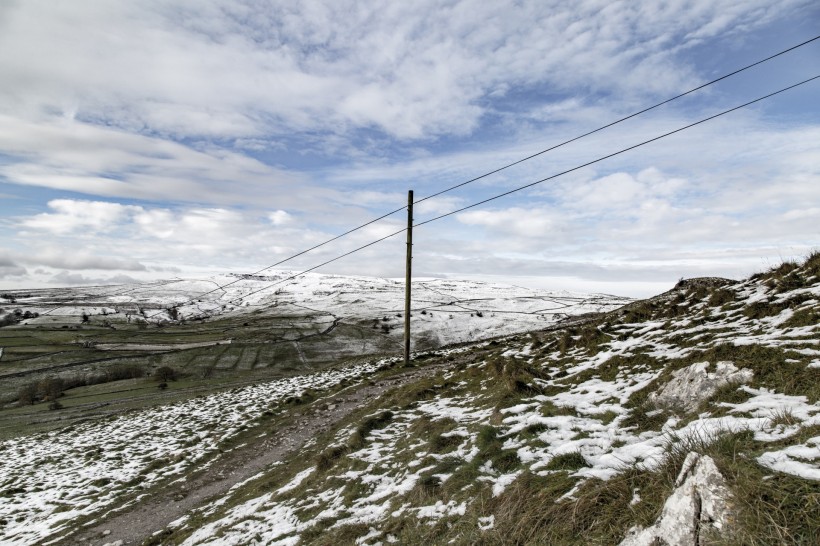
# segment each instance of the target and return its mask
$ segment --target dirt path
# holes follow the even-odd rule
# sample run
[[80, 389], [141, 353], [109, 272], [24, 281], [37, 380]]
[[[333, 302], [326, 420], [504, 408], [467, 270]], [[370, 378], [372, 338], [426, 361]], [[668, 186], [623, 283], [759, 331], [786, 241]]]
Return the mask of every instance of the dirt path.
[[210, 500], [225, 495], [231, 487], [254, 476], [273, 463], [282, 460], [300, 448], [309, 440], [324, 432], [357, 409], [369, 403], [389, 390], [433, 374], [448, 366], [447, 362], [404, 370], [397, 374], [374, 382], [357, 385], [314, 405], [295, 420], [272, 435], [267, 435], [221, 456], [208, 469], [181, 485], [176, 485], [85, 529], [61, 539], [55, 544], [62, 546], [81, 544], [96, 546], [105, 544], [138, 545], [157, 532], [166, 529], [169, 524]]

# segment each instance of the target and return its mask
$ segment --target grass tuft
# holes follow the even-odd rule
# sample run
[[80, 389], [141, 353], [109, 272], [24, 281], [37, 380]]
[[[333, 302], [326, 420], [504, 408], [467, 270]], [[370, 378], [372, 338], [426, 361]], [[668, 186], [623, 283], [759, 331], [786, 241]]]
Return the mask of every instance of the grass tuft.
[[580, 452], [575, 451], [558, 455], [552, 458], [546, 466], [546, 469], [551, 470], [558, 470], [575, 471], [586, 466], [587, 466], [587, 461]]

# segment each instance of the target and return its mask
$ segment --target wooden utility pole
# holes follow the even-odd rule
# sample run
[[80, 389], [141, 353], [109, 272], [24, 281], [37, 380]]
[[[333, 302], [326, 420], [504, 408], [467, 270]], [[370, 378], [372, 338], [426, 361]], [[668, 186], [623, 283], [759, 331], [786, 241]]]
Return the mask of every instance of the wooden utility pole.
[[405, 309], [404, 322], [404, 366], [410, 366], [410, 328], [411, 306], [411, 279], [412, 249], [413, 208], [413, 190], [408, 191], [408, 200], [407, 211], [408, 215], [407, 232], [406, 267]]

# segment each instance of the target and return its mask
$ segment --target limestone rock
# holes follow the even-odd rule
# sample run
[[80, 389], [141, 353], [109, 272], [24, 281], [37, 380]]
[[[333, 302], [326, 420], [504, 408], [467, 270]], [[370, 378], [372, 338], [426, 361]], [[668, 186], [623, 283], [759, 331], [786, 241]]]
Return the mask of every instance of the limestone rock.
[[753, 371], [746, 369], [738, 369], [732, 362], [722, 361], [716, 364], [714, 372], [708, 372], [709, 362], [696, 363], [672, 373], [673, 377], [658, 393], [654, 393], [649, 396], [649, 400], [660, 406], [666, 406], [691, 411], [695, 409], [701, 401], [710, 397], [721, 387], [730, 383], [747, 383], [753, 378]]
[[619, 546], [700, 546], [707, 535], [724, 531], [731, 522], [733, 514], [730, 492], [723, 477], [710, 457], [693, 452], [688, 454], [676, 482], [676, 488], [664, 505], [661, 515], [653, 525], [647, 528], [633, 528]]

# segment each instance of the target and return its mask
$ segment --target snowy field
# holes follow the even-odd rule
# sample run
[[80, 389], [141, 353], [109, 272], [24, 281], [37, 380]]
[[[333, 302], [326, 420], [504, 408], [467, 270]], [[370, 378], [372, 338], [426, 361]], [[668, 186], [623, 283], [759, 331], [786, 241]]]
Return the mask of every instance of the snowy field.
[[[404, 308], [404, 283], [394, 280], [364, 277], [347, 277], [310, 273], [282, 282], [292, 276], [294, 272], [285, 271], [265, 276], [218, 276], [205, 280], [173, 280], [140, 285], [26, 291], [32, 296], [19, 300], [29, 311], [40, 313], [44, 318], [28, 321], [32, 323], [52, 317], [105, 314], [107, 320], [147, 320], [151, 322], [171, 321], [168, 308], [175, 307], [179, 318], [188, 320], [215, 317], [236, 318], [260, 310], [286, 316], [310, 315], [311, 319], [327, 326], [336, 321], [401, 330]], [[610, 295], [536, 290], [502, 284], [434, 279], [413, 281], [413, 335], [435, 346], [531, 330], [574, 315], [612, 310], [632, 300]]]
[[55, 432], [24, 437], [0, 442], [0, 522], [0, 545], [29, 545], [57, 533], [76, 518], [84, 516], [100, 516], [110, 510], [123, 508], [122, 499], [129, 494], [137, 493], [159, 481], [183, 474], [207, 459], [267, 410], [289, 396], [298, 396], [308, 388], [319, 391], [337, 385], [345, 379], [353, 380], [368, 376], [387, 364], [384, 360], [353, 367], [280, 380], [201, 397], [184, 402], [130, 413], [102, 421], [88, 422]]

